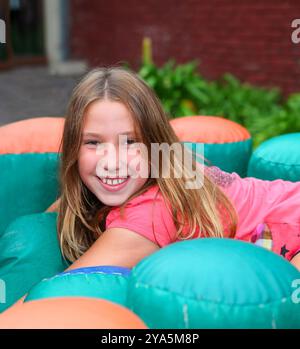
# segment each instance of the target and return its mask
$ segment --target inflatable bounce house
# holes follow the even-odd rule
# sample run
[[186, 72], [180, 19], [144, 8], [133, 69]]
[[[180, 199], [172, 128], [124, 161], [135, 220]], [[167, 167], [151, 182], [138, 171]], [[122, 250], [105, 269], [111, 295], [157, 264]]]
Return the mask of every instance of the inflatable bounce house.
[[[60, 195], [58, 175], [59, 149], [64, 123], [63, 118], [36, 118], [10, 124], [0, 127], [0, 199], [0, 328], [172, 328], [179, 329], [212, 328], [216, 329], [231, 328], [300, 328], [300, 272], [280, 256], [249, 243], [228, 239], [206, 238], [174, 243], [145, 258], [132, 269], [115, 266], [97, 266], [64, 272], [68, 264], [62, 257], [57, 237], [56, 225], [57, 213], [44, 212]], [[199, 144], [205, 151], [204, 156], [214, 165], [226, 171], [266, 179], [284, 178], [290, 180], [300, 180], [300, 153], [299, 148], [300, 134], [291, 134], [277, 137], [266, 142], [253, 152], [250, 134], [245, 128], [231, 121], [218, 117], [194, 116], [171, 120], [171, 124], [181, 141], [197, 151]]]

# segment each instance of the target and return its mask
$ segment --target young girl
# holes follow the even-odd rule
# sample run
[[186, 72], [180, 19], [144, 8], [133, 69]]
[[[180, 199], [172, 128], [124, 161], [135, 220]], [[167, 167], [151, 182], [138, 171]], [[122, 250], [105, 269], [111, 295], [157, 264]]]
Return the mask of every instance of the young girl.
[[[114, 265], [132, 267], [144, 257], [173, 242], [186, 239], [208, 237], [228, 237], [248, 241], [265, 247], [279, 254], [300, 268], [300, 182], [294, 183], [282, 180], [266, 181], [253, 178], [240, 178], [236, 173], [228, 174], [215, 167], [200, 166], [193, 158], [194, 169], [203, 175], [203, 186], [188, 188], [186, 184], [192, 173], [191, 169], [181, 161], [179, 152], [175, 152], [168, 159], [171, 175], [165, 177], [161, 170], [163, 159], [155, 160], [151, 150], [152, 144], [181, 144], [173, 131], [158, 99], [154, 93], [135, 73], [119, 68], [98, 68], [87, 74], [74, 90], [70, 102], [66, 119], [62, 143], [61, 168], [61, 199], [49, 210], [59, 209], [58, 228], [61, 247], [64, 256], [73, 263], [69, 269], [97, 265]], [[172, 175], [181, 167], [182, 176]], [[158, 172], [158, 176], [151, 176], [154, 167]]]

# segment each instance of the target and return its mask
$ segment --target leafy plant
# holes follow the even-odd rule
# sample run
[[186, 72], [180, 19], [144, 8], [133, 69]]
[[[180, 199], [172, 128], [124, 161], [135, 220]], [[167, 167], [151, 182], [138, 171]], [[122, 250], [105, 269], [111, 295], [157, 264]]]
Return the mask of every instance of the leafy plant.
[[191, 62], [184, 65], [175, 66], [175, 61], [171, 60], [164, 65], [163, 67], [159, 68], [152, 63], [144, 64], [139, 71], [139, 75], [154, 89], [160, 98], [166, 111], [170, 116], [175, 117], [189, 115], [193, 115], [198, 111], [200, 103], [207, 103], [207, 95], [205, 91], [207, 90], [207, 82], [195, 74], [196, 62]]
[[156, 66], [151, 60], [151, 52], [148, 51], [147, 56], [143, 61], [138, 73], [156, 92], [162, 102], [164, 108], [171, 118], [192, 115], [207, 115], [222, 116], [239, 123], [247, 128], [252, 135], [254, 147], [258, 146], [262, 141], [280, 134], [294, 132], [300, 132], [300, 93], [291, 94], [285, 102], [279, 89], [267, 89], [253, 86], [247, 83], [242, 83], [231, 74], [226, 74], [216, 81], [209, 81], [201, 76], [198, 70], [198, 63], [194, 61], [179, 65], [172, 59], [161, 67]]

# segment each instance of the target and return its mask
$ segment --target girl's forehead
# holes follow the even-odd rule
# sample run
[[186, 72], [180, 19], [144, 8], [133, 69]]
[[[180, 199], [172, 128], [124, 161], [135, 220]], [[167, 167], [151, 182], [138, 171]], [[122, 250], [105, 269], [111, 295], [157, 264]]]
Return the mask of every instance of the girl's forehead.
[[110, 123], [125, 123], [130, 125], [134, 123], [134, 119], [131, 113], [126, 106], [122, 103], [118, 102], [114, 102], [106, 100], [101, 101], [96, 101], [91, 103], [86, 109], [84, 113], [84, 124], [93, 124], [102, 123], [105, 127]]
[[135, 120], [132, 114], [129, 110], [123, 103], [114, 101], [107, 100], [93, 101], [86, 109], [84, 113], [83, 122], [83, 133], [116, 134], [135, 133], [139, 133]]
[[87, 107], [84, 113], [84, 115], [88, 117], [109, 118], [113, 117], [126, 118], [132, 119], [132, 116], [130, 111], [124, 103], [116, 101], [112, 101], [107, 99], [102, 99], [104, 100], [97, 100], [90, 103]]

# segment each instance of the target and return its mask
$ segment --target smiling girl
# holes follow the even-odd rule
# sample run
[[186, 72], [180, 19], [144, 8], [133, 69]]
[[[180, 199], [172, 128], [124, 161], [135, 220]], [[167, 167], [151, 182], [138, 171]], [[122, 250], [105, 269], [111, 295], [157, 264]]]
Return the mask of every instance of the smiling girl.
[[61, 163], [61, 197], [57, 206], [49, 210], [58, 209], [58, 229], [62, 253], [72, 264], [69, 269], [99, 265], [112, 265], [133, 267], [144, 257], [173, 242], [187, 239], [203, 237], [230, 237], [262, 245], [290, 260], [299, 268], [300, 230], [300, 184], [279, 180], [271, 182], [252, 178], [241, 179], [236, 173], [228, 174], [216, 168], [199, 167], [193, 158], [193, 165], [196, 171], [202, 171], [203, 185], [190, 189], [186, 187], [187, 178], [191, 178], [191, 169], [181, 162], [178, 152], [168, 159], [172, 174], [181, 165], [182, 176], [150, 176], [152, 167], [161, 167], [161, 161], [155, 162], [151, 153], [151, 144], [181, 144], [173, 131], [156, 95], [135, 73], [117, 67], [113, 68], [97, 68], [88, 73], [74, 90], [70, 102], [63, 135]]

